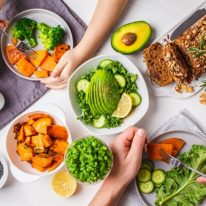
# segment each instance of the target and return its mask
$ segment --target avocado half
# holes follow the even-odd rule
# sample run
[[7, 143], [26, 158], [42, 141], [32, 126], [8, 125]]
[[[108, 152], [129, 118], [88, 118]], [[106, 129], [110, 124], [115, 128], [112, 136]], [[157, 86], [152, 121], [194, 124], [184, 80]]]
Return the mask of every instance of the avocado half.
[[111, 41], [112, 48], [118, 52], [122, 53], [123, 54], [131, 54], [141, 49], [147, 44], [151, 37], [152, 33], [152, 29], [150, 25], [147, 22], [143, 21], [136, 21], [124, 25], [119, 28], [112, 34]]

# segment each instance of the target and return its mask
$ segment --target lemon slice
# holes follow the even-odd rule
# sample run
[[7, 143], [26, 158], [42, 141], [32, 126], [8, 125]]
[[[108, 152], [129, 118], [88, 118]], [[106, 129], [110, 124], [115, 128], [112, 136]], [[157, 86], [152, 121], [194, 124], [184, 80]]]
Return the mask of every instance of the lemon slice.
[[117, 108], [113, 113], [112, 116], [114, 117], [121, 118], [125, 118], [130, 112], [132, 108], [132, 100], [131, 96], [125, 93], [123, 93], [119, 102]]
[[77, 186], [77, 182], [76, 181], [68, 172], [64, 171], [63, 172], [59, 172], [55, 174], [52, 180], [52, 187], [55, 192], [62, 197], [68, 197], [74, 194], [75, 191]]

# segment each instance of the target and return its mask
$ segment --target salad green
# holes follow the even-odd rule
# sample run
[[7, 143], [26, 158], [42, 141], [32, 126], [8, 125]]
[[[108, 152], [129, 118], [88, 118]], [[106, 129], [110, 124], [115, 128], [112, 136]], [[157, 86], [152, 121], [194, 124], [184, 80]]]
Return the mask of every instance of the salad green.
[[[184, 167], [180, 167], [178, 168], [174, 168], [166, 173], [166, 178], [162, 186], [157, 189], [156, 195], [157, 199], [155, 203], [158, 206], [195, 206], [199, 204], [206, 196], [206, 185], [202, 184], [196, 182], [196, 179], [199, 175], [196, 173], [191, 171]], [[189, 166], [202, 172], [202, 173], [206, 173], [206, 146], [202, 145], [193, 145], [189, 151], [184, 153], [180, 155], [180, 161], [181, 161]]]
[[77, 179], [82, 182], [86, 182], [91, 183], [101, 180], [107, 175], [111, 168], [112, 164], [112, 159], [113, 159], [111, 151], [109, 150], [107, 146], [98, 139], [92, 136], [88, 136], [90, 137], [82, 138], [73, 142], [67, 151], [66, 156], [66, 165], [70, 173]]
[[127, 93], [128, 94], [132, 93], [131, 97], [133, 102], [133, 106], [138, 106], [141, 102], [141, 98], [138, 92], [138, 88], [136, 83], [137, 75], [129, 73], [126, 69], [120, 62], [109, 59], [105, 59], [100, 62], [98, 66], [92, 69], [86, 74], [83, 75], [77, 83], [77, 101], [79, 105], [81, 110], [81, 115], [77, 118], [87, 125], [92, 125], [97, 128], [113, 128], [119, 126], [123, 120], [119, 118], [112, 116], [113, 112], [117, 109], [118, 104], [123, 93]]

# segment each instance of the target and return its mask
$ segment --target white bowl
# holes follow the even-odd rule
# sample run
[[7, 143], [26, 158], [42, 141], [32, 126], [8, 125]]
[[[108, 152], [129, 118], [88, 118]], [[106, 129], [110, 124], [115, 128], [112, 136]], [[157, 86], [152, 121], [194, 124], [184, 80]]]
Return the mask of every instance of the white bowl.
[[20, 181], [29, 183], [39, 179], [40, 178], [54, 173], [58, 171], [64, 165], [64, 161], [56, 168], [52, 171], [51, 172], [45, 171], [46, 172], [41, 172], [33, 168], [32, 168], [31, 164], [25, 161], [22, 161], [16, 151], [17, 149], [17, 140], [15, 139], [14, 126], [15, 124], [25, 122], [28, 118], [28, 116], [37, 113], [47, 114], [54, 118], [55, 124], [62, 125], [66, 127], [68, 132], [68, 140], [69, 144], [72, 142], [70, 133], [64, 121], [53, 114], [44, 111], [38, 110], [27, 113], [18, 117], [12, 124], [9, 130], [8, 131], [6, 141], [6, 147], [7, 153], [9, 160], [12, 174]]
[[6, 182], [6, 181], [8, 177], [8, 166], [6, 161], [3, 157], [3, 156], [0, 155], [0, 161], [3, 167], [3, 174], [1, 178], [0, 179], [0, 188], [2, 188]]
[[140, 106], [137, 107], [133, 109], [133, 110], [129, 115], [129, 116], [124, 119], [123, 118], [123, 122], [119, 127], [107, 129], [108, 128], [103, 128], [99, 129], [94, 127], [90, 125], [86, 125], [82, 122], [79, 120], [84, 127], [89, 131], [96, 135], [109, 135], [116, 134], [121, 132], [128, 127], [132, 125], [134, 125], [143, 118], [147, 111], [149, 106], [149, 97], [147, 87], [144, 79], [141, 73], [137, 67], [127, 58], [122, 55], [117, 54], [119, 55], [103, 55], [95, 57], [87, 61], [78, 67], [74, 73], [71, 76], [68, 83], [69, 103], [70, 106], [72, 110], [76, 116], [77, 118], [81, 113], [81, 111], [79, 106], [77, 102], [77, 98], [76, 96], [77, 92], [76, 88], [76, 84], [82, 75], [86, 73], [90, 70], [98, 65], [101, 60], [105, 59], [109, 59], [116, 60], [123, 64], [124, 67], [130, 72], [138, 75], [137, 83], [138, 87], [138, 91], [142, 98], [142, 102], [141, 102]]

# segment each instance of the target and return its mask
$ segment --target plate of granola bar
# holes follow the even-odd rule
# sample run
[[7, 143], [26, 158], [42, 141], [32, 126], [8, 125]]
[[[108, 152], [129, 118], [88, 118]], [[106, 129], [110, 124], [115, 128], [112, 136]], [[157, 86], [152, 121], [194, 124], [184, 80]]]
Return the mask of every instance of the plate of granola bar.
[[146, 80], [148, 84], [150, 92], [156, 96], [168, 96], [176, 98], [186, 98], [191, 96], [201, 90], [202, 81], [206, 79], [206, 3], [205, 3], [199, 7], [188, 16], [180, 23], [162, 37], [160, 39], [156, 40], [144, 50], [143, 56], [147, 71], [148, 74]]

